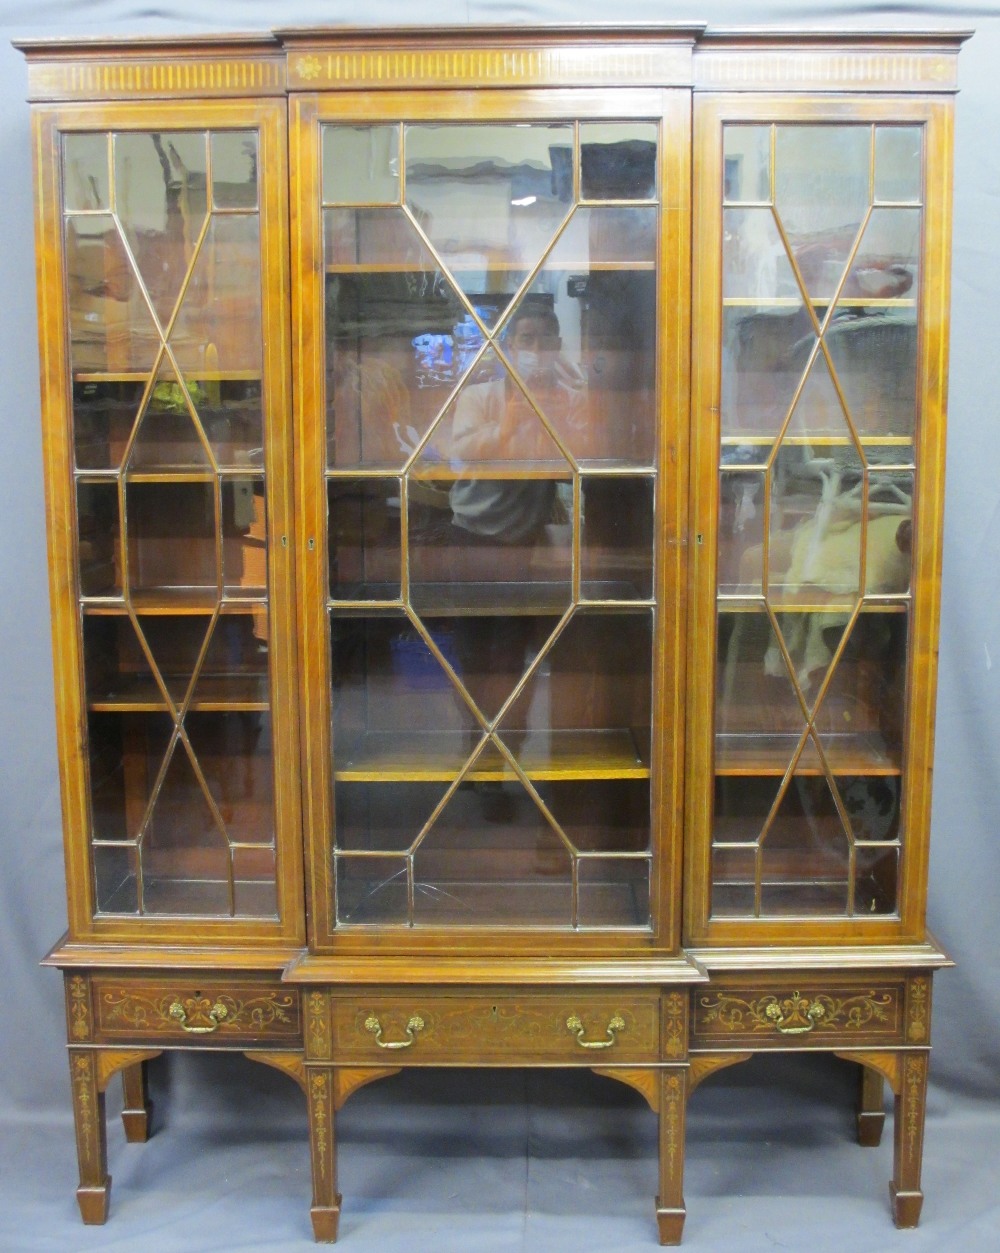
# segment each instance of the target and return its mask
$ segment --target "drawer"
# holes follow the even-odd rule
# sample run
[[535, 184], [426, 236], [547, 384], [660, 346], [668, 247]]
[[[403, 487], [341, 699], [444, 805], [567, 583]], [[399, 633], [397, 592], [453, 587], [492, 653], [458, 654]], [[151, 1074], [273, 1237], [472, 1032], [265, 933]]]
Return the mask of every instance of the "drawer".
[[693, 991], [691, 1047], [823, 1048], [903, 1043], [904, 979], [895, 979], [858, 982], [799, 975], [787, 980], [713, 980], [708, 988], [702, 987]]
[[527, 996], [482, 996], [425, 994], [418, 990], [404, 994], [332, 997], [331, 1005], [333, 1061], [370, 1062], [391, 1057], [396, 1064], [524, 1064], [542, 1062], [586, 1065], [657, 1061], [659, 1049], [659, 995], [597, 993]]
[[261, 1041], [278, 1045], [299, 1045], [302, 1036], [299, 993], [275, 981], [254, 980], [241, 977], [230, 979], [216, 977], [201, 977], [127, 979], [93, 976], [92, 987], [98, 1042], [156, 1043], [170, 1041], [205, 1046]]

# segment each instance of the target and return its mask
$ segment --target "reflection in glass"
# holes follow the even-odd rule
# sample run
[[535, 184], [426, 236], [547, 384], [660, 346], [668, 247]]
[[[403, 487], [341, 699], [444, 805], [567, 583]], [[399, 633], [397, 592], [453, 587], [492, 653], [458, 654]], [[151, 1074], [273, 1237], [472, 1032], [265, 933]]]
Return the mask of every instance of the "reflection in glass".
[[877, 842], [898, 840], [900, 831], [901, 781], [898, 775], [846, 777], [836, 779], [844, 809], [848, 816], [852, 833], [856, 841]]
[[893, 914], [897, 911], [899, 858], [899, 850], [895, 848], [871, 848], [859, 847], [856, 852], [855, 893], [854, 909], [857, 914], [866, 916]]
[[865, 589], [867, 595], [900, 594], [910, 591], [912, 553], [913, 472], [908, 470], [870, 472], [868, 490], [867, 551]]
[[[812, 322], [802, 302], [794, 299], [789, 304], [777, 306], [734, 305], [724, 308], [721, 387], [721, 428], [723, 436], [777, 436], [788, 413], [815, 349], [816, 337]], [[740, 460], [763, 462], [767, 457], [767, 448], [757, 445], [756, 455], [740, 454]]]
[[[656, 209], [631, 207], [577, 207], [505, 325], [504, 343], [514, 354], [520, 321], [533, 309], [553, 317], [555, 389], [546, 397], [538, 380], [520, 376], [572, 455], [580, 461], [616, 461], [649, 466], [654, 456], [655, 408]], [[574, 407], [566, 403], [567, 392], [578, 397]]]
[[753, 297], [764, 302], [776, 300], [799, 302], [802, 294], [772, 211], [769, 207], [749, 208], [726, 208], [723, 214], [723, 297], [745, 299]]
[[[719, 593], [723, 595], [761, 595], [763, 588], [763, 563], [765, 519], [765, 472], [756, 470], [724, 471], [720, 474], [720, 497], [718, 531], [718, 556], [717, 579]], [[748, 456], [754, 456], [753, 449], [747, 449]]]
[[761, 912], [768, 916], [845, 914], [848, 908], [849, 842], [827, 777], [799, 775], [791, 782], [778, 808], [761, 848]]
[[866, 125], [826, 126], [810, 125], [775, 126], [775, 207], [787, 235], [808, 294], [814, 298], [828, 298], [835, 292], [870, 204], [870, 183], [872, 128]]
[[656, 166], [658, 126], [651, 122], [585, 122], [580, 124], [581, 197], [585, 200], [649, 200], [656, 195]]
[[391, 600], [399, 598], [401, 585], [401, 485], [399, 479], [348, 479], [338, 478], [328, 480], [328, 520], [330, 579], [330, 596], [336, 600]]
[[183, 374], [205, 379], [206, 388], [219, 376], [237, 373], [259, 375], [262, 369], [261, 288], [259, 219], [256, 214], [230, 213], [213, 216], [193, 264], [191, 276], [168, 341]]
[[256, 210], [258, 200], [257, 177], [257, 134], [252, 131], [218, 131], [210, 134], [210, 143], [212, 178], [212, 208], [224, 210]]
[[65, 229], [66, 265], [71, 367], [74, 373], [151, 369], [161, 343], [148, 305], [143, 295], [115, 221], [110, 215], [96, 214], [91, 216], [68, 216]]
[[95, 844], [93, 851], [97, 912], [112, 914], [135, 914], [139, 913], [137, 863], [138, 855], [136, 848], [129, 845], [109, 845]]
[[771, 139], [772, 129], [769, 125], [725, 125], [723, 132], [724, 158], [724, 180], [723, 193], [725, 203], [771, 203], [770, 183]]
[[481, 340], [481, 332], [402, 210], [326, 210], [328, 271], [326, 282], [328, 464], [332, 467], [377, 466], [400, 468], [413, 455], [454, 388], [472, 363]]
[[323, 165], [323, 183], [322, 198], [324, 204], [397, 204], [399, 200], [399, 125], [368, 125], [326, 124], [322, 129]]
[[65, 133], [62, 138], [63, 150], [63, 206], [69, 212], [104, 210], [111, 209], [109, 186], [110, 152], [108, 135], [104, 133]]
[[875, 127], [875, 161], [874, 196], [876, 201], [920, 203], [922, 197], [922, 152], [923, 130], [922, 126], [901, 126], [879, 125]]
[[573, 128], [567, 124], [495, 125], [436, 124], [405, 127], [406, 203], [472, 303], [481, 295], [496, 294], [500, 299], [484, 320], [491, 326], [521, 281], [549, 246], [566, 214], [573, 187], [564, 154], [573, 152]]
[[161, 327], [166, 328], [173, 313], [209, 209], [207, 194], [208, 147], [206, 133], [170, 132], [123, 132], [114, 135], [115, 207], [145, 289], [151, 301]]

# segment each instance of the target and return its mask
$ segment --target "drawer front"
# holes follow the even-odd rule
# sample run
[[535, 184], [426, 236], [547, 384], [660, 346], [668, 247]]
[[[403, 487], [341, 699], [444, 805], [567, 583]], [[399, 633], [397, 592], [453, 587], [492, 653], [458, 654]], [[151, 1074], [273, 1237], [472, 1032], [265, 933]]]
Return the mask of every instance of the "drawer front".
[[99, 976], [92, 978], [98, 1042], [163, 1042], [169, 1040], [201, 1047], [258, 1041], [284, 1045], [300, 1044], [302, 1038], [299, 993], [281, 984], [254, 980], [186, 977], [179, 979], [116, 979]]
[[691, 1047], [748, 1046], [754, 1048], [823, 1048], [903, 1043], [904, 983], [902, 979], [857, 983], [800, 978], [797, 982], [719, 982], [693, 991]]
[[628, 994], [503, 997], [425, 995], [418, 991], [411, 994], [338, 997], [332, 998], [333, 1061], [369, 1062], [391, 1058], [395, 1064], [479, 1063], [510, 1064], [545, 1062], [588, 1065], [659, 1060], [659, 998], [654, 994], [645, 997]]

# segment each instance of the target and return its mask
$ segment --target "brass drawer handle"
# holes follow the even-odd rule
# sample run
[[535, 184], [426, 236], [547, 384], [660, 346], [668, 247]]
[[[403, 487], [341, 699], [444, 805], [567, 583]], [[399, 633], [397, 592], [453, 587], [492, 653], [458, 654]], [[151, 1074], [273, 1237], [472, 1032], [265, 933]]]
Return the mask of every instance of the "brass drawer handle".
[[620, 1014], [615, 1014], [607, 1024], [605, 1040], [588, 1041], [583, 1038], [585, 1029], [581, 1020], [578, 1015], [574, 1014], [567, 1019], [566, 1026], [576, 1037], [577, 1043], [582, 1047], [588, 1049], [603, 1049], [610, 1048], [616, 1041], [616, 1033], [625, 1030], [626, 1025], [624, 1020]]
[[810, 1002], [795, 992], [792, 997], [781, 1004], [775, 1001], [766, 1006], [765, 1016], [773, 1022], [778, 1032], [785, 1035], [801, 1035], [811, 1032], [826, 1015], [826, 1008], [819, 1001]]
[[[208, 1034], [214, 1032], [229, 1015], [228, 1009], [221, 1001], [217, 1001], [204, 1015], [211, 1021], [207, 1025], [191, 1025], [187, 1020], [187, 1012], [184, 1005], [179, 1001], [174, 1001], [170, 1006], [168, 1011], [171, 1017], [177, 1020], [182, 1029], [186, 1032], [192, 1034]], [[199, 1005], [199, 1012], [203, 1013]]]
[[425, 1026], [424, 1020], [418, 1015], [412, 1015], [408, 1021], [406, 1028], [407, 1039], [399, 1041], [387, 1041], [382, 1039], [382, 1028], [379, 1020], [375, 1015], [371, 1015], [366, 1020], [364, 1025], [366, 1030], [374, 1034], [376, 1044], [382, 1049], [397, 1050], [407, 1048], [415, 1043], [416, 1034], [423, 1030]]

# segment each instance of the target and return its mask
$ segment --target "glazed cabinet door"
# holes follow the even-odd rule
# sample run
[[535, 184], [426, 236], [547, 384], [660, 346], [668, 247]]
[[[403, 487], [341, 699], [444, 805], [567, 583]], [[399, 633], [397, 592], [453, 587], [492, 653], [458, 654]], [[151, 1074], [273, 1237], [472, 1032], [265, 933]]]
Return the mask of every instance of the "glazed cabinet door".
[[689, 931], [693, 941], [922, 938], [933, 717], [944, 415], [950, 119], [943, 102], [705, 96], [696, 105], [695, 367], [693, 529], [698, 535], [691, 648]]
[[668, 947], [675, 942], [677, 821], [679, 544], [684, 489], [676, 473], [683, 379], [686, 284], [688, 141], [681, 93], [477, 92], [475, 98], [438, 92], [298, 97], [293, 102], [293, 266], [298, 347], [304, 724], [308, 738], [311, 895], [316, 947], [382, 944], [462, 943], [474, 950], [503, 945]]
[[302, 936], [290, 515], [291, 471], [285, 451], [289, 394], [285, 121], [281, 104], [187, 102], [46, 108], [36, 112], [44, 410], [60, 749], [67, 823], [72, 936], [272, 939]]

